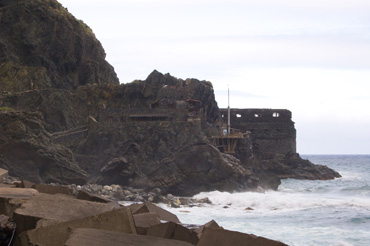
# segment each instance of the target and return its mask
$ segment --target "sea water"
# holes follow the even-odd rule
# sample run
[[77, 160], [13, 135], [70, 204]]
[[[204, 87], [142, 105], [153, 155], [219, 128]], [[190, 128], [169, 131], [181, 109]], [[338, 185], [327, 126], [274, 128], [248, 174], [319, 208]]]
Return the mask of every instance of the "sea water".
[[165, 208], [177, 215], [183, 224], [203, 224], [213, 219], [225, 229], [253, 234], [284, 242], [289, 245], [299, 246], [304, 245], [370, 245], [370, 155], [307, 155], [301, 157], [317, 164], [327, 165], [340, 173], [342, 177], [334, 180], [324, 181], [296, 180], [292, 179], [284, 180], [277, 191], [267, 191], [263, 193], [246, 192], [242, 193], [232, 193], [216, 191], [198, 194], [194, 198], [201, 198], [208, 197], [213, 204], [205, 204], [201, 207]]

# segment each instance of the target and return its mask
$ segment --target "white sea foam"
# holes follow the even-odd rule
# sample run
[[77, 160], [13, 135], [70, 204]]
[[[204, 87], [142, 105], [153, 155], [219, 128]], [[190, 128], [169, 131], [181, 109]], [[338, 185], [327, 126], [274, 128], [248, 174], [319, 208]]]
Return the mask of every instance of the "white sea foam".
[[[329, 181], [284, 180], [278, 191], [267, 191], [263, 193], [254, 193], [250, 192], [238, 193], [221, 192], [217, 191], [200, 193], [194, 198], [203, 198], [208, 197], [212, 204], [206, 204], [202, 207], [190, 207], [178, 209], [170, 209], [173, 213], [177, 214], [183, 223], [203, 224], [213, 219], [226, 229], [250, 233], [282, 241], [290, 245], [297, 246], [306, 245], [361, 246], [370, 245], [369, 233], [370, 229], [370, 158], [366, 156], [347, 157], [339, 156], [337, 160], [339, 164], [335, 165], [336, 161], [335, 156], [330, 156], [330, 163], [325, 163], [328, 157], [315, 156], [317, 163], [326, 164], [338, 171], [344, 177]], [[187, 209], [187, 213], [179, 212]], [[250, 207], [254, 210], [245, 210]]]

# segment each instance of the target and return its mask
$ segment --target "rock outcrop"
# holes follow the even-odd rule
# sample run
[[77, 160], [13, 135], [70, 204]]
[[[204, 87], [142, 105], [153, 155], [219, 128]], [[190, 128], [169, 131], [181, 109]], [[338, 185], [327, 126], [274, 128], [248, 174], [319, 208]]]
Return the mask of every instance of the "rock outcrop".
[[105, 53], [100, 43], [95, 37], [91, 29], [83, 22], [75, 18], [59, 3], [55, 0], [42, 1], [38, 0], [1, 0], [0, 5], [0, 91], [14, 91], [19, 92], [32, 89], [59, 88], [71, 89], [81, 85], [96, 83], [106, 83], [119, 84], [118, 79], [113, 68], [105, 60]]
[[37, 112], [21, 112], [0, 110], [0, 165], [9, 170], [11, 175], [22, 178], [26, 178], [34, 182], [47, 182], [45, 183], [55, 182], [63, 184], [70, 183], [77, 183], [82, 184], [87, 181], [87, 175], [78, 165], [75, 161], [72, 152], [67, 148], [61, 145], [56, 145], [52, 143], [52, 137], [44, 128], [42, 115]]

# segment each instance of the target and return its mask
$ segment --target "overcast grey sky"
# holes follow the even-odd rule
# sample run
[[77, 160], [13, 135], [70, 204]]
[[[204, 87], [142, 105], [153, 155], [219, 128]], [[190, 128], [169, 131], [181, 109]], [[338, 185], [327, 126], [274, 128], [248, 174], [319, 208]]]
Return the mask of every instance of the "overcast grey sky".
[[159, 0], [155, 1], [143, 0], [59, 0], [77, 18], [82, 20], [91, 27], [107, 53], [107, 59], [114, 67], [122, 84], [138, 79], [145, 79], [154, 69], [183, 79], [190, 78], [211, 81], [214, 87], [217, 101], [220, 107], [227, 107], [227, 86], [230, 85], [231, 107], [240, 108], [285, 108], [292, 111], [297, 131], [297, 151], [302, 154], [370, 154], [370, 49], [370, 1], [366, 0], [188, 0]]

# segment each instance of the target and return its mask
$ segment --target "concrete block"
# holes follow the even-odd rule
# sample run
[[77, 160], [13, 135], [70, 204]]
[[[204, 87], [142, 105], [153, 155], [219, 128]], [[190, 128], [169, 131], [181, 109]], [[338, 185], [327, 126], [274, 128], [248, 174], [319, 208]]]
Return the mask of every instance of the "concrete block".
[[171, 222], [165, 222], [167, 223], [163, 223], [152, 226], [147, 230], [147, 236], [159, 237], [164, 238], [182, 241], [188, 242], [192, 244], [196, 244], [197, 243], [199, 239], [197, 233], [190, 229], [185, 227], [185, 226]]
[[174, 214], [170, 213], [170, 212], [155, 205], [147, 202], [145, 204], [150, 212], [154, 212], [158, 214], [161, 220], [170, 221], [176, 223], [181, 223], [177, 216]]
[[140, 204], [135, 203], [133, 204], [132, 204], [128, 207], [130, 208], [133, 215], [136, 214], [144, 213], [148, 213], [150, 212], [146, 205], [142, 203]]
[[108, 203], [112, 202], [112, 200], [106, 199], [102, 197], [96, 195], [83, 191], [79, 191], [77, 197], [77, 199], [89, 201], [104, 203]]
[[29, 189], [25, 188], [26, 189], [20, 188], [0, 188], [0, 198], [12, 198], [25, 199], [29, 199], [35, 196], [39, 193], [37, 190], [33, 189]]
[[211, 220], [211, 221], [195, 229], [194, 228], [194, 232], [196, 232], [198, 236], [198, 238], [200, 238], [202, 234], [205, 229], [205, 228], [222, 229], [222, 227], [221, 227], [213, 220]]
[[199, 240], [197, 233], [192, 230], [185, 227], [181, 225], [177, 224], [176, 227], [174, 234], [172, 238], [172, 239], [182, 241], [188, 242], [195, 245]]
[[97, 215], [80, 219], [64, 222], [23, 232], [17, 239], [16, 244], [33, 246], [40, 245], [55, 246], [64, 245], [71, 234], [72, 229], [83, 228], [91, 228], [103, 230], [119, 232], [132, 234], [136, 234], [136, 231], [130, 209], [125, 207], [117, 210], [110, 211]]
[[146, 235], [148, 236], [157, 237], [163, 238], [172, 239], [176, 229], [177, 224], [173, 222], [166, 222], [168, 223], [163, 223], [155, 225], [149, 228]]
[[22, 204], [21, 207], [15, 210], [13, 217], [17, 225], [17, 229], [18, 233], [36, 228], [37, 224], [40, 226], [44, 226], [87, 217], [110, 211], [114, 209], [113, 205], [74, 199], [73, 197], [60, 194], [51, 195], [42, 193], [39, 194]]
[[136, 227], [137, 233], [141, 235], [146, 235], [147, 233], [147, 231], [150, 227], [161, 223], [160, 220], [160, 219], [157, 213], [143, 213], [141, 214], [137, 214], [133, 215], [134, 222]]
[[203, 232], [203, 234], [198, 243], [197, 246], [228, 246], [232, 245], [245, 246], [288, 246], [282, 242], [271, 240], [266, 238], [260, 237], [250, 234], [248, 234], [232, 231], [222, 229], [218, 229], [206, 228]]
[[143, 246], [192, 246], [192, 244], [175, 240], [166, 239], [153, 237], [128, 234], [116, 232], [100, 230], [80, 228], [80, 229], [73, 230], [72, 234], [65, 244], [65, 246], [83, 246], [87, 245], [92, 246]]
[[34, 197], [39, 193], [37, 190], [33, 189], [11, 188], [7, 188], [4, 187], [0, 188], [0, 214], [4, 214], [10, 217], [13, 217], [13, 214], [15, 210], [28, 200], [33, 198]]
[[37, 190], [41, 193], [50, 194], [59, 194], [72, 195], [72, 191], [73, 192], [71, 188], [61, 186], [57, 186], [42, 184], [34, 184], [30, 187]]

